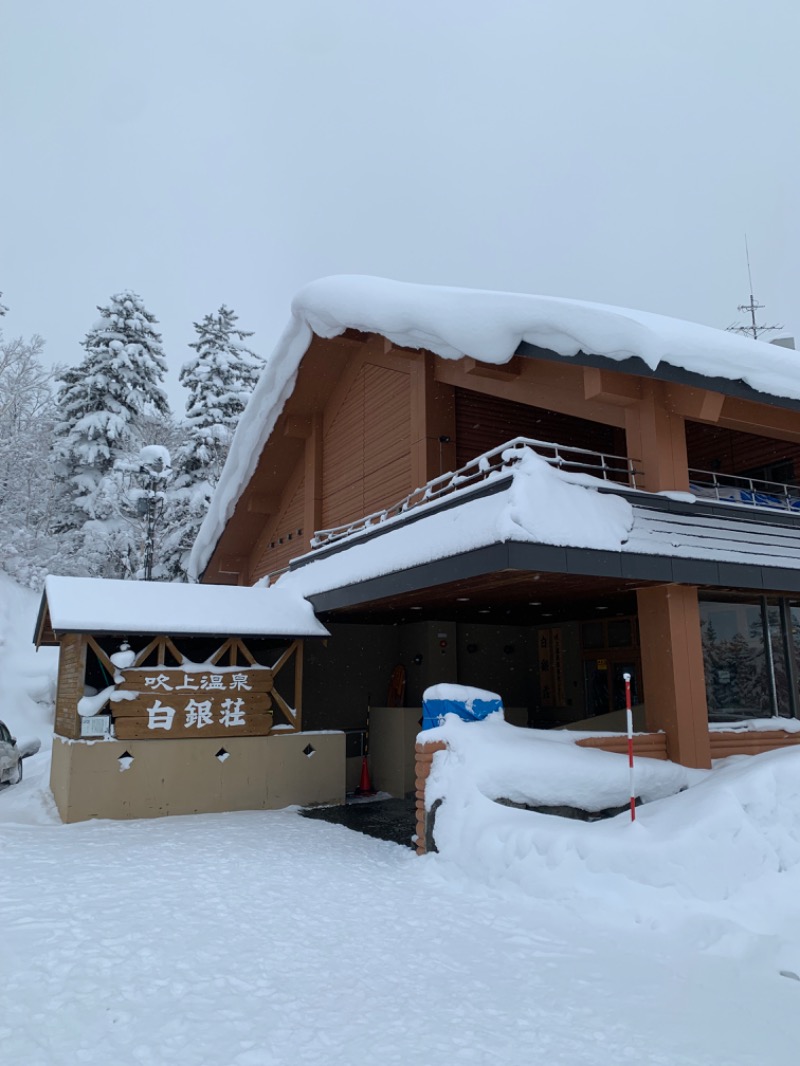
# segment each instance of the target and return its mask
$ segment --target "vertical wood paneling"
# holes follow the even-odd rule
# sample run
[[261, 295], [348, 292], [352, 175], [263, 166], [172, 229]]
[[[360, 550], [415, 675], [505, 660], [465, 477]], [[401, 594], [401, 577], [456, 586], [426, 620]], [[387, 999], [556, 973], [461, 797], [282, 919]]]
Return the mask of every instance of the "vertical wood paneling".
[[324, 433], [323, 453], [322, 523], [325, 528], [354, 520], [363, 514], [363, 483], [364, 461], [363, 432], [365, 393], [365, 373], [362, 367]]
[[290, 482], [285, 499], [282, 504], [275, 519], [269, 519], [267, 534], [262, 542], [262, 546], [252, 570], [251, 580], [255, 582], [267, 574], [286, 567], [291, 559], [307, 550], [310, 532], [303, 528], [305, 497], [305, 480], [302, 474]]
[[353, 380], [346, 396], [326, 428], [323, 445], [322, 523], [326, 528], [355, 520], [395, 502], [417, 486], [411, 484], [409, 412], [410, 406], [410, 378], [407, 372], [367, 363]]
[[364, 464], [364, 514], [371, 513], [393, 504], [416, 487], [411, 482], [410, 396], [410, 374], [369, 364], [365, 369]]

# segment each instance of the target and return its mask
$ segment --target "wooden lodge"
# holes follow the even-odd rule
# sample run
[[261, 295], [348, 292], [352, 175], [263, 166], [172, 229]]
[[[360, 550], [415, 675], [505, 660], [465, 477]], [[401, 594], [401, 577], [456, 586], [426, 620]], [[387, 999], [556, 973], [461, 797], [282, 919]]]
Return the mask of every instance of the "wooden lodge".
[[[655, 316], [528, 297], [508, 297], [378, 282], [360, 289], [360, 279], [329, 279], [309, 287], [295, 302], [295, 331], [273, 357], [270, 384], [251, 403], [193, 559], [204, 583], [270, 584], [302, 591], [332, 635], [306, 657], [305, 724], [316, 729], [363, 730], [369, 706], [384, 702], [389, 680], [399, 666], [405, 674], [404, 706], [416, 721], [423, 689], [436, 682], [472, 684], [501, 693], [512, 721], [533, 727], [576, 727], [595, 734], [594, 745], [617, 748], [624, 672], [632, 672], [640, 743], [654, 755], [705, 768], [715, 757], [793, 744], [800, 703], [800, 399], [794, 351]], [[505, 535], [463, 549], [442, 539], [442, 530], [469, 524], [480, 501], [509, 494], [519, 450], [529, 448], [559, 471], [592, 476], [591, 491], [623, 498], [633, 515], [629, 537], [615, 549]], [[388, 766], [407, 766], [411, 730], [398, 713]], [[491, 328], [507, 314], [519, 334], [505, 350], [492, 349]], [[427, 548], [407, 555], [408, 537]]]
[[296, 298], [291, 321], [242, 420], [191, 561], [201, 585], [173, 586], [49, 579], [36, 639], [62, 645], [52, 787], [64, 820], [340, 802], [358, 784], [367, 730], [372, 784], [393, 796], [414, 793], [422, 692], [437, 682], [461, 683], [500, 692], [510, 721], [525, 727], [581, 729], [590, 745], [620, 751], [625, 672], [633, 678], [638, 753], [706, 768], [713, 758], [795, 744], [800, 706], [800, 393], [794, 351], [652, 315], [534, 297], [469, 292], [346, 278], [316, 282]]

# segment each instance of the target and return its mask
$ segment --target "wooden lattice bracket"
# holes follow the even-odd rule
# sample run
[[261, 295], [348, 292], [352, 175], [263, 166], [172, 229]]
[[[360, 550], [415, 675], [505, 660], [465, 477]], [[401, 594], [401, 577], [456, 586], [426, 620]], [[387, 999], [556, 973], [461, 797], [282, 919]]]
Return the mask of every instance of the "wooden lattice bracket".
[[[58, 698], [57, 733], [72, 738], [80, 737], [80, 716], [77, 708], [86, 684], [86, 656], [89, 649], [109, 682], [109, 698], [101, 710], [112, 712], [118, 739], [153, 739], [240, 735], [245, 736], [268, 735], [273, 731], [275, 713], [279, 713], [278, 731], [300, 731], [302, 719], [303, 640], [295, 640], [283, 651], [273, 666], [260, 664], [241, 637], [226, 638], [209, 658], [198, 664], [180, 650], [171, 637], [163, 634], [153, 637], [136, 655], [130, 667], [119, 667], [93, 635], [67, 635], [63, 638]], [[276, 677], [283, 672], [294, 659], [294, 708], [276, 688]]]

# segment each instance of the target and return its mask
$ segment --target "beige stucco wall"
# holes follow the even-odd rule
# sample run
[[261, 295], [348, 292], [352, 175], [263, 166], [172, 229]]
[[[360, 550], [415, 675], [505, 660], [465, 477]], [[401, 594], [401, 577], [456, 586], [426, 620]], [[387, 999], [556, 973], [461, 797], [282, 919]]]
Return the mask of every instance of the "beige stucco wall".
[[[252, 809], [275, 809], [294, 804], [304, 805], [345, 802], [345, 738], [342, 732], [308, 733], [217, 739], [69, 742], [55, 736], [52, 757], [51, 786], [62, 821], [75, 822], [95, 818], [125, 819]], [[118, 758], [126, 751], [134, 758], [128, 769], [122, 772]], [[230, 755], [221, 763], [215, 754], [223, 747]], [[303, 753], [309, 744], [314, 750], [310, 756]]]

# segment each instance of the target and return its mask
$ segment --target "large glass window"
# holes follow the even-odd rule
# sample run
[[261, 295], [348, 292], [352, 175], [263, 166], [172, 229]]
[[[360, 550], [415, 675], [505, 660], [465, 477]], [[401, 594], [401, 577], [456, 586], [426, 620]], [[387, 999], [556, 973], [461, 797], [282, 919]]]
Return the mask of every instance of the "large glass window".
[[[701, 627], [709, 721], [731, 721], [780, 715], [789, 716], [793, 713], [793, 702], [790, 691], [793, 668], [788, 659], [789, 651], [785, 610], [779, 600], [762, 598], [747, 600], [703, 600], [700, 604]], [[797, 629], [796, 645], [800, 648], [800, 608], [792, 627]]]

